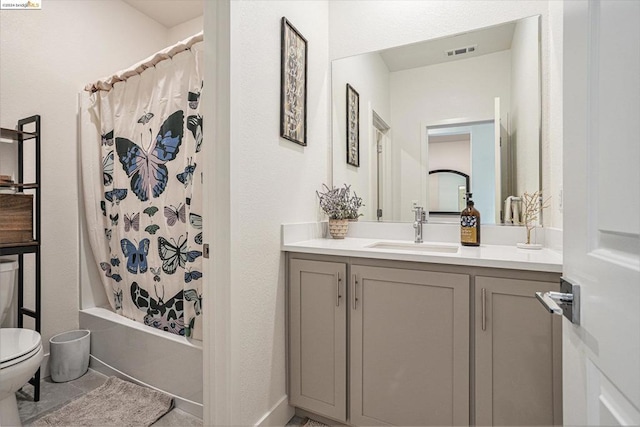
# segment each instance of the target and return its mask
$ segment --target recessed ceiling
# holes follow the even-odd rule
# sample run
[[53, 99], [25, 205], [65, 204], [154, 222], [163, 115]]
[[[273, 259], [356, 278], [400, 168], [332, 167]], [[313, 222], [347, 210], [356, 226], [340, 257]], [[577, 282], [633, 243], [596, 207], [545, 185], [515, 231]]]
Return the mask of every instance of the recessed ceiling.
[[[380, 55], [391, 72], [409, 69], [478, 56], [510, 49], [516, 22], [504, 24], [443, 38], [421, 42], [380, 51]], [[451, 50], [462, 48], [469, 46], [477, 46], [474, 52], [452, 57], [448, 57], [445, 52]]]
[[122, 0], [134, 8], [166, 27], [170, 28], [195, 18], [203, 14], [204, 0]]

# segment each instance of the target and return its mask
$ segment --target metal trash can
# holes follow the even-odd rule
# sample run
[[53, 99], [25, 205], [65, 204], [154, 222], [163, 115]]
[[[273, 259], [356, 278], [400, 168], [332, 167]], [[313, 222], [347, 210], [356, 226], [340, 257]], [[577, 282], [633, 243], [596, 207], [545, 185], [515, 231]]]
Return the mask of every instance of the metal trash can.
[[50, 370], [52, 382], [67, 382], [79, 378], [87, 372], [89, 364], [90, 346], [90, 330], [76, 330], [55, 335], [49, 340], [50, 346]]

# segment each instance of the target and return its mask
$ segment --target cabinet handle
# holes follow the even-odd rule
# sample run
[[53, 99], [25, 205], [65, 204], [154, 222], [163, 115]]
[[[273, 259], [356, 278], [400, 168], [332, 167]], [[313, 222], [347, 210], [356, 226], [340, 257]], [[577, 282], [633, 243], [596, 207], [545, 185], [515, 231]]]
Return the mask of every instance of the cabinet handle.
[[482, 312], [482, 330], [485, 331], [486, 329], [486, 289], [482, 287], [481, 294], [481, 300], [482, 308], [481, 306]]
[[339, 271], [337, 274], [336, 289], [336, 307], [339, 307], [341, 295], [340, 294], [340, 287], [341, 279]]
[[357, 275], [354, 275], [353, 278], [353, 309], [356, 310], [357, 308], [357, 300], [358, 302], [357, 293], [357, 288], [358, 282]]

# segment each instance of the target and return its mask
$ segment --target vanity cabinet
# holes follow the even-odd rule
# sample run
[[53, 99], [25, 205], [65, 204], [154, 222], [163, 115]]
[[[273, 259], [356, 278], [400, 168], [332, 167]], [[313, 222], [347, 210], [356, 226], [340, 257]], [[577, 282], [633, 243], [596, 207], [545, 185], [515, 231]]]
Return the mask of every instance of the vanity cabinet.
[[535, 291], [558, 290], [559, 274], [553, 273], [303, 254], [288, 254], [289, 397], [291, 405], [334, 420], [353, 425], [549, 425], [562, 423], [561, 318], [549, 314], [535, 299]]
[[292, 259], [289, 264], [289, 345], [290, 403], [294, 405], [343, 422], [347, 421], [347, 397], [346, 393], [347, 379], [347, 309], [345, 277], [347, 268], [345, 263]]
[[469, 275], [414, 270], [353, 265], [350, 274], [350, 422], [354, 425], [462, 425], [469, 423]]
[[475, 280], [475, 419], [477, 425], [562, 425], [562, 419], [562, 320], [561, 316], [553, 316], [543, 309], [535, 297], [535, 291], [559, 291], [559, 282], [549, 282], [478, 276]]

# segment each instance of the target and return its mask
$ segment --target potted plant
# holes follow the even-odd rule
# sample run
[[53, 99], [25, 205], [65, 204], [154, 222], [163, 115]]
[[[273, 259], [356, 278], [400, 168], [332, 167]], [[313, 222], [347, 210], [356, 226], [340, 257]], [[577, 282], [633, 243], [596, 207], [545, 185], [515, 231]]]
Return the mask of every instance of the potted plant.
[[350, 187], [345, 184], [347, 201], [346, 218], [350, 221], [357, 221], [362, 214], [358, 212], [359, 208], [363, 206], [362, 198], [358, 197], [354, 190], [353, 195], [350, 195]]
[[521, 198], [522, 202], [522, 219], [526, 229], [526, 242], [517, 244], [518, 248], [529, 249], [541, 249], [543, 245], [531, 242], [531, 233], [536, 227], [536, 223], [539, 214], [544, 209], [548, 207], [549, 198], [543, 201], [542, 200], [542, 195], [541, 191], [536, 191], [531, 194], [525, 192]]
[[340, 188], [334, 187], [330, 188], [323, 183], [324, 192], [320, 192], [316, 191], [319, 201], [320, 207], [329, 218], [329, 231], [332, 237], [336, 239], [341, 239], [346, 236], [348, 229], [348, 221], [350, 217], [359, 217], [357, 210], [362, 204], [360, 197], [353, 200], [350, 194], [350, 187], [346, 185]]

